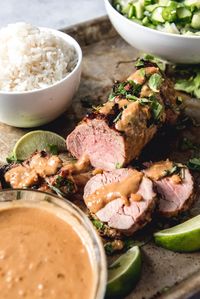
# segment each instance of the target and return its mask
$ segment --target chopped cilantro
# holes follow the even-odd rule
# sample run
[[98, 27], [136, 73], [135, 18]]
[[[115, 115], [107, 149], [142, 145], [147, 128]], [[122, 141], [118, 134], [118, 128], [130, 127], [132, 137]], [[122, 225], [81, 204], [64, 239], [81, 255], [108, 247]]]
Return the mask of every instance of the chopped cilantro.
[[11, 154], [7, 157], [6, 158], [7, 163], [13, 163], [18, 162], [13, 154]]
[[200, 146], [199, 146], [195, 144], [190, 140], [188, 138], [184, 137], [181, 141], [181, 142], [180, 146], [181, 150], [195, 150], [199, 149]]
[[122, 168], [123, 164], [118, 162], [115, 164], [115, 168], [118, 169]]
[[143, 78], [145, 77], [146, 73], [145, 68], [140, 68], [138, 71], [139, 76]]
[[155, 98], [153, 98], [151, 106], [153, 115], [155, 120], [159, 120], [162, 112], [163, 111], [163, 107], [161, 103]]
[[94, 219], [92, 219], [92, 222], [94, 226], [95, 226], [97, 230], [102, 230], [104, 227], [104, 222], [103, 224], [100, 220]]
[[177, 163], [174, 163], [172, 168], [170, 170], [166, 170], [165, 172], [165, 176], [170, 176], [174, 174], [175, 174], [179, 175], [183, 180], [185, 177], [185, 166], [181, 164]]
[[48, 144], [48, 146], [47, 147], [49, 152], [53, 155], [58, 155], [58, 149], [57, 145], [53, 144]]
[[67, 192], [73, 192], [75, 188], [73, 181], [69, 180], [71, 179], [65, 178], [59, 175], [56, 179], [56, 183], [55, 186], [56, 188], [67, 187]]
[[156, 73], [154, 74], [152, 74], [149, 79], [148, 84], [151, 90], [155, 92], [159, 92], [161, 85], [164, 80], [162, 76], [160, 74]]
[[195, 157], [189, 160], [187, 166], [188, 164], [188, 166], [191, 170], [200, 171], [200, 158]]
[[112, 255], [115, 251], [113, 247], [112, 242], [106, 242], [108, 243], [104, 244], [104, 248], [106, 252], [107, 255]]
[[115, 82], [112, 92], [109, 96], [109, 100], [112, 101], [113, 101], [116, 96], [122, 97], [123, 98], [127, 98], [128, 95], [134, 96], [138, 97], [141, 90], [142, 85], [137, 84], [133, 81], [131, 80], [127, 80], [129, 81], [121, 82]]
[[113, 123], [115, 123], [121, 118], [122, 114], [123, 111], [120, 111], [119, 113], [113, 121]]

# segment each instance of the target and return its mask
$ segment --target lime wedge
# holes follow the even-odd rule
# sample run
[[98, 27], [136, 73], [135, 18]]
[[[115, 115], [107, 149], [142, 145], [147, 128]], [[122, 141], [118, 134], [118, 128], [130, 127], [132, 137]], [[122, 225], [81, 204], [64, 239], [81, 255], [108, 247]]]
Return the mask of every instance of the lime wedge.
[[119, 257], [113, 264], [109, 266], [108, 271], [108, 281], [107, 285], [106, 298], [115, 298], [115, 299], [124, 297], [124, 296], [128, 295], [135, 285], [138, 280], [140, 276], [141, 270], [141, 257], [140, 250], [138, 246], [135, 246], [130, 249], [124, 254]]
[[171, 228], [160, 231], [154, 234], [154, 236], [156, 244], [165, 248], [173, 251], [184, 252], [190, 252], [200, 250], [200, 215], [194, 217], [187, 221]]
[[32, 131], [26, 134], [19, 139], [15, 145], [13, 151], [13, 155], [15, 159], [20, 160], [24, 160], [26, 159], [33, 153], [37, 150], [45, 150], [49, 152], [52, 148], [57, 149], [59, 153], [60, 152], [66, 151], [66, 146], [65, 139], [59, 135], [50, 131], [36, 130], [37, 131]]

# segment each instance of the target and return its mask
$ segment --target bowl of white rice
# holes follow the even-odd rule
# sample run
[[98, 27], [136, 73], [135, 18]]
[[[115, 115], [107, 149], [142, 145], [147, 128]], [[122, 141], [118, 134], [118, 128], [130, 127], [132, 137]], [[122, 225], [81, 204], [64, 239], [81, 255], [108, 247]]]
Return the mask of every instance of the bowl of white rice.
[[81, 73], [82, 52], [80, 47], [76, 41], [70, 36], [62, 32], [47, 28], [39, 27], [24, 23], [11, 24], [0, 30], [0, 121], [9, 125], [19, 127], [36, 127], [47, 123], [55, 119], [69, 107], [72, 99], [79, 86]]

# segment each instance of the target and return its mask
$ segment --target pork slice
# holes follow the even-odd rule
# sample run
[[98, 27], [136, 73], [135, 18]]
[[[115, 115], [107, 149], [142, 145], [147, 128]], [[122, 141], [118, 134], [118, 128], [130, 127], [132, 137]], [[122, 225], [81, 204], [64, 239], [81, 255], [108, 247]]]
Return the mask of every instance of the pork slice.
[[[110, 227], [118, 230], [127, 235], [131, 235], [136, 231], [141, 228], [146, 224], [151, 221], [152, 212], [155, 206], [155, 194], [153, 190], [153, 186], [152, 182], [148, 178], [144, 176], [141, 181], [139, 189], [137, 193], [142, 196], [142, 201], [131, 201], [129, 206], [125, 205], [121, 198], [118, 198], [109, 202], [109, 203], [97, 212], [96, 215], [101, 221], [107, 223]], [[122, 168], [113, 171], [105, 172], [101, 174], [98, 174], [91, 178], [86, 185], [84, 191], [84, 198], [88, 197], [89, 195], [93, 193], [98, 189], [105, 185], [121, 181], [122, 180], [129, 176], [130, 169], [126, 168]]]
[[184, 177], [180, 183], [175, 183], [172, 178], [173, 177], [167, 177], [157, 181], [154, 181], [159, 197], [158, 211], [160, 215], [167, 217], [171, 217], [176, 216], [182, 212], [188, 210], [191, 206], [193, 202], [193, 197], [194, 199], [193, 193], [194, 185], [192, 177], [188, 169], [185, 169], [184, 174], [185, 172]]

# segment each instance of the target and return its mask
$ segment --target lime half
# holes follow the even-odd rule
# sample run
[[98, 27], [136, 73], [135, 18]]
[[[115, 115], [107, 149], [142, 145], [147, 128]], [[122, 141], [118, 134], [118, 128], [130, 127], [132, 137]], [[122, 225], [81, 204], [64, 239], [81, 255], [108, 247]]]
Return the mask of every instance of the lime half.
[[37, 131], [32, 131], [26, 134], [19, 139], [15, 145], [13, 151], [13, 155], [16, 160], [24, 160], [30, 157], [30, 155], [36, 151], [37, 150], [45, 150], [51, 153], [51, 149], [55, 151], [55, 149], [59, 151], [57, 152], [62, 152], [66, 151], [66, 146], [65, 139], [59, 135], [50, 131], [36, 130]]
[[160, 231], [154, 234], [154, 236], [156, 244], [165, 248], [173, 251], [184, 252], [190, 252], [200, 250], [200, 215], [194, 217], [187, 221], [171, 228]]
[[140, 276], [141, 270], [141, 257], [140, 250], [138, 246], [135, 246], [130, 249], [124, 254], [119, 257], [113, 264], [109, 266], [108, 271], [108, 281], [107, 285], [106, 298], [121, 298], [127, 295], [128, 295], [135, 285], [138, 280]]

